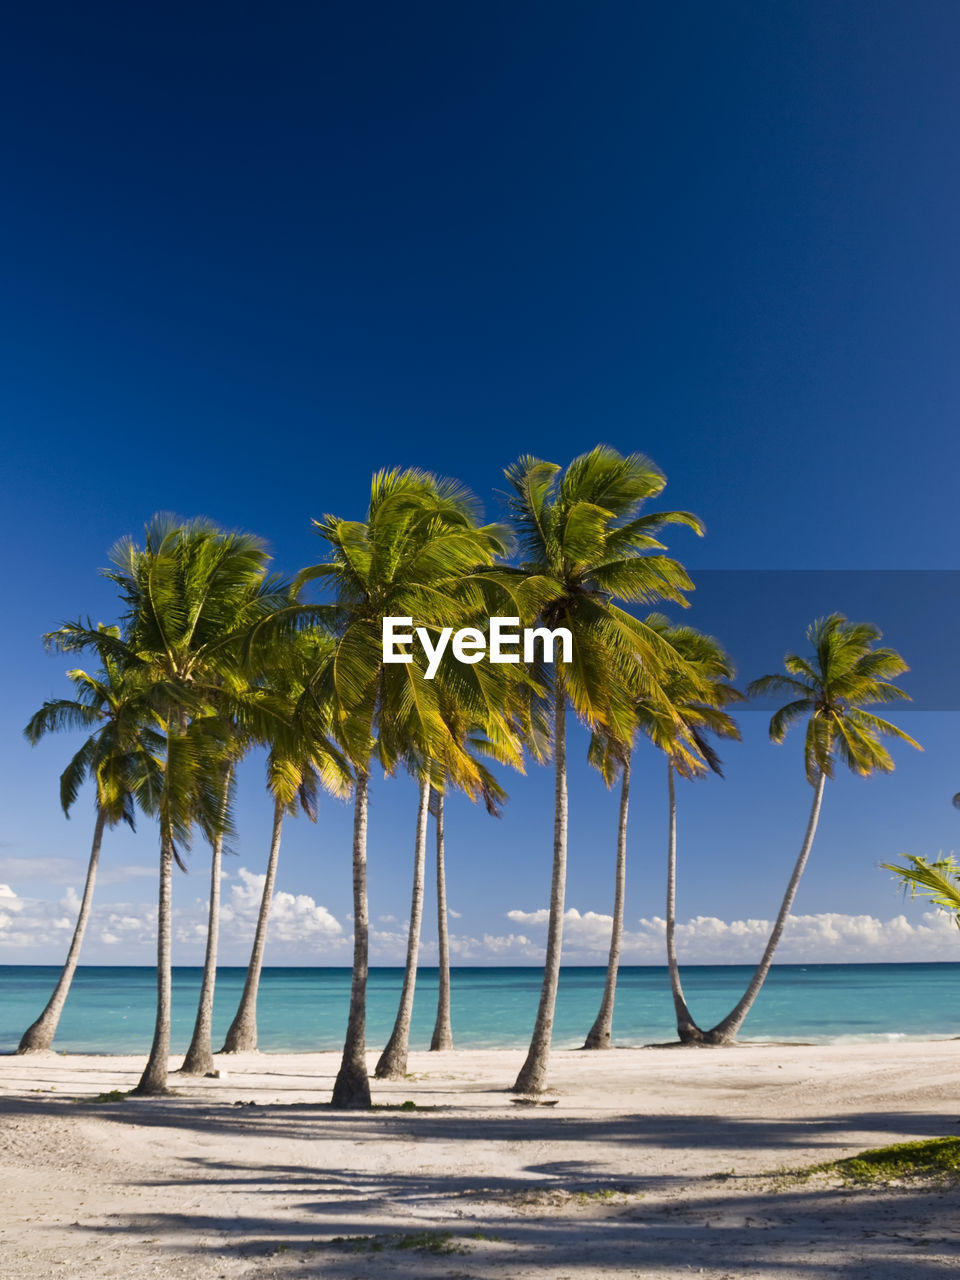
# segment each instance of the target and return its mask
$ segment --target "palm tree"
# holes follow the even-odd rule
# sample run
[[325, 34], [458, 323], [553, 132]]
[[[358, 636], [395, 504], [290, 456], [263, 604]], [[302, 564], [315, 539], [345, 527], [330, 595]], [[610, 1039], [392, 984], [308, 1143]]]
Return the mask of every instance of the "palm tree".
[[[94, 677], [77, 668], [67, 673], [76, 690], [76, 698], [47, 701], [26, 726], [25, 735], [33, 745], [48, 733], [72, 728], [94, 729], [67, 766], [60, 778], [60, 799], [64, 812], [68, 817], [84, 780], [91, 777], [96, 787], [96, 821], [81, 903], [67, 957], [54, 991], [41, 1014], [22, 1035], [17, 1053], [50, 1050], [76, 969], [90, 913], [104, 829], [124, 821], [134, 829], [135, 804], [139, 801], [149, 812], [154, 805], [160, 782], [159, 754], [164, 742], [149, 723], [149, 711], [134, 680], [124, 677], [110, 652], [101, 651], [102, 670]], [[120, 635], [117, 628], [98, 627], [98, 631], [115, 639]]]
[[[261, 619], [288, 604], [287, 592], [266, 570], [268, 557], [264, 544], [250, 535], [225, 532], [200, 519], [183, 524], [159, 515], [148, 525], [143, 549], [124, 538], [113, 550], [106, 576], [115, 582], [127, 607], [121, 637], [108, 643], [121, 671], [135, 671], [146, 688], [165, 745], [162, 786], [157, 801], [160, 831], [160, 875], [158, 911], [157, 1015], [148, 1063], [134, 1092], [146, 1096], [167, 1093], [171, 996], [171, 898], [173, 862], [182, 863], [177, 847], [187, 847], [196, 825], [211, 843], [229, 828], [223, 800], [224, 763], [228, 757], [228, 717], [255, 724], [259, 709], [248, 698], [242, 657], [249, 632]], [[64, 651], [82, 650], [96, 643], [97, 633], [79, 622], [64, 625], [51, 639]]]
[[368, 912], [366, 878], [366, 849], [369, 779], [376, 734], [378, 759], [390, 773], [413, 742], [425, 758], [443, 758], [450, 735], [440, 711], [440, 681], [426, 679], [422, 660], [416, 649], [409, 662], [383, 663], [382, 621], [387, 616], [415, 618], [417, 624], [434, 630], [475, 616], [482, 602], [482, 591], [470, 581], [475, 569], [507, 551], [506, 534], [496, 526], [477, 527], [475, 499], [460, 485], [416, 470], [378, 472], [374, 477], [366, 522], [348, 521], [329, 515], [314, 525], [331, 549], [329, 560], [300, 572], [296, 586], [313, 579], [331, 585], [338, 593], [330, 614], [335, 643], [332, 657], [319, 668], [310, 686], [314, 697], [332, 708], [335, 735], [355, 775], [353, 852], [354, 951], [350, 1005], [344, 1050], [331, 1101], [335, 1107], [369, 1107], [370, 1095], [365, 1056], [365, 1004], [368, 963]]
[[804, 838], [778, 914], [760, 962], [744, 994], [732, 1011], [710, 1031], [700, 1031], [695, 1025], [688, 1029], [688, 1041], [719, 1045], [733, 1042], [763, 985], [788, 918], [815, 837], [827, 778], [831, 778], [838, 759], [859, 776], [894, 770], [894, 762], [881, 738], [894, 737], [920, 750], [920, 744], [898, 727], [863, 708], [910, 698], [891, 681], [909, 668], [900, 655], [889, 647], [875, 647], [883, 634], [872, 624], [848, 622], [842, 614], [835, 613], [814, 622], [806, 632], [814, 653], [808, 658], [788, 653], [784, 662], [786, 674], [768, 675], [752, 682], [747, 691], [752, 696], [784, 691], [792, 698], [771, 717], [769, 733], [773, 742], [782, 742], [790, 726], [806, 719], [804, 758], [806, 777], [814, 792]]
[[315, 823], [320, 790], [342, 797], [349, 793], [352, 781], [346, 762], [327, 736], [329, 716], [306, 695], [311, 674], [329, 657], [332, 641], [315, 631], [287, 638], [269, 672], [266, 683], [272, 696], [288, 704], [282, 719], [290, 719], [290, 733], [274, 733], [267, 762], [267, 786], [273, 798], [273, 818], [271, 842], [252, 948], [238, 1009], [227, 1032], [221, 1053], [254, 1052], [258, 1046], [257, 1001], [270, 912], [276, 879], [284, 817], [301, 809]]
[[566, 627], [572, 635], [571, 661], [555, 661], [552, 674], [552, 719], [555, 778], [553, 862], [544, 980], [529, 1052], [513, 1088], [519, 1093], [537, 1093], [545, 1086], [560, 966], [567, 847], [566, 710], [568, 698], [576, 714], [593, 728], [602, 727], [617, 741], [629, 740], [633, 726], [633, 704], [644, 696], [671, 713], [660, 686], [666, 669], [684, 664], [656, 632], [615, 604], [614, 599], [636, 604], [664, 598], [685, 604], [682, 592], [693, 587], [681, 565], [663, 555], [654, 534], [666, 524], [679, 523], [700, 531], [699, 520], [685, 511], [638, 515], [641, 504], [662, 491], [666, 480], [650, 461], [638, 454], [623, 457], [603, 445], [575, 459], [564, 472], [555, 464], [524, 456], [505, 472], [513, 491], [508, 504], [526, 561], [517, 572], [546, 585], [539, 618], [547, 628]]
[[[708, 769], [721, 773], [719, 758], [705, 737], [707, 730], [728, 737], [740, 737], [734, 720], [720, 708], [725, 704], [743, 697], [725, 681], [733, 674], [732, 665], [716, 641], [688, 626], [672, 626], [664, 616], [652, 613], [645, 619], [646, 625], [657, 632], [687, 664], [687, 669], [667, 671], [662, 687], [671, 712], [665, 715], [662, 703], [641, 699], [636, 706], [636, 727], [667, 755], [671, 819], [668, 865], [667, 949], [675, 1001], [682, 1000], [674, 943], [675, 911], [675, 820], [674, 773], [696, 778]], [[601, 773], [609, 787], [620, 775], [621, 789], [614, 902], [610, 948], [605, 983], [599, 1012], [584, 1045], [585, 1049], [609, 1048], [623, 927], [626, 863], [626, 841], [631, 763], [631, 743], [621, 743], [598, 731], [591, 738], [589, 760]]]
[[[443, 804], [444, 786], [455, 785], [475, 801], [482, 796], [490, 813], [496, 813], [506, 794], [478, 758], [479, 751], [522, 769], [522, 749], [511, 712], [516, 688], [525, 683], [518, 668], [505, 664], [465, 672], [446, 661], [434, 677], [440, 681], [440, 711], [447, 731], [443, 760], [412, 758], [412, 768], [420, 774], [412, 898], [403, 988], [393, 1031], [374, 1071], [377, 1078], [402, 1079], [406, 1071], [423, 906], [428, 818], [433, 797], [437, 828], [438, 926], [440, 933], [440, 974], [437, 1024], [433, 1039], [451, 1039], [449, 997], [449, 948], [446, 925]], [[471, 717], [484, 719], [490, 735], [468, 733]]]
[[631, 744], [621, 743], [597, 730], [592, 736], [588, 756], [589, 760], [600, 772], [609, 788], [619, 775], [621, 782], [618, 822], [614, 901], [609, 952], [603, 992], [599, 1011], [583, 1045], [584, 1050], [611, 1048], [612, 1020], [621, 950], [624, 914], [630, 779], [631, 767]]
[[[670, 733], [661, 736], [658, 720], [641, 714], [642, 730], [666, 753], [669, 813], [665, 933], [669, 975], [680, 1040], [685, 1041], [690, 1028], [696, 1029], [683, 993], [676, 950], [677, 811], [675, 781], [676, 775], [689, 779], [702, 778], [708, 770], [722, 777], [721, 760], [707, 737], [708, 733], [730, 740], [740, 740], [739, 729], [725, 707], [744, 698], [729, 682], [735, 673], [733, 664], [720, 645], [713, 637], [683, 626], [665, 628], [664, 633], [674, 647], [686, 660], [699, 677], [700, 690], [691, 690], [682, 679], [672, 683], [669, 693], [682, 727], [681, 739]], [[695, 754], [685, 749], [686, 742], [693, 745]]]

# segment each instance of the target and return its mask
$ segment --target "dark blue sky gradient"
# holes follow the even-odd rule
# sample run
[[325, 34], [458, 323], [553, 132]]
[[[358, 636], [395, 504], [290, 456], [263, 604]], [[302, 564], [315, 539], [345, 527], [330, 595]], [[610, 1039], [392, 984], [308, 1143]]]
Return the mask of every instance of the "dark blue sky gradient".
[[[417, 464], [466, 480], [496, 513], [503, 466], [525, 451], [563, 462], [599, 441], [649, 454], [669, 477], [664, 502], [702, 515], [708, 536], [676, 532], [670, 548], [695, 569], [957, 569], [958, 336], [960, 13], [954, 3], [727, 3], [187, 5], [38, 4], [7, 15], [1, 48], [0, 409], [5, 430], [3, 525], [7, 554], [3, 768], [8, 856], [86, 856], [85, 804], [67, 827], [56, 809], [56, 777], [70, 743], [28, 750], [19, 730], [42, 699], [62, 692], [63, 659], [43, 655], [38, 636], [69, 616], [113, 617], [111, 588], [96, 577], [111, 544], [162, 508], [253, 530], [271, 541], [279, 568], [291, 574], [321, 553], [308, 521], [326, 511], [360, 516], [375, 466]], [[836, 784], [798, 910], [896, 912], [900, 903], [876, 862], [899, 853], [952, 847], [958, 820], [948, 801], [960, 784], [954, 715], [922, 716], [927, 750], [890, 779]], [[770, 916], [786, 873], [762, 863], [774, 844], [785, 869], [800, 837], [807, 798], [796, 744], [768, 747], [762, 715], [750, 713], [746, 744], [728, 749], [728, 782], [704, 784], [690, 803], [691, 876], [682, 911]], [[543, 906], [549, 878], [549, 776], [510, 781], [513, 801], [492, 845], [486, 818], [463, 816], [469, 855], [484, 871], [457, 884], [471, 931], [507, 932], [503, 910]], [[578, 762], [572, 780], [571, 906], [608, 911], [609, 888], [593, 869], [616, 825], [610, 801]], [[403, 917], [414, 795], [399, 781], [374, 798], [373, 908]], [[345, 916], [349, 892], [345, 812], [331, 805], [322, 865], [311, 854], [320, 838], [299, 822], [280, 880]], [[653, 758], [638, 788], [637, 841], [654, 847], [632, 882], [631, 915], [660, 913], [661, 765]], [[258, 870], [268, 815], [252, 765], [239, 814], [242, 862]], [[122, 859], [151, 861], [153, 833], [147, 825]], [[199, 849], [196, 872], [179, 892], [203, 895]]]

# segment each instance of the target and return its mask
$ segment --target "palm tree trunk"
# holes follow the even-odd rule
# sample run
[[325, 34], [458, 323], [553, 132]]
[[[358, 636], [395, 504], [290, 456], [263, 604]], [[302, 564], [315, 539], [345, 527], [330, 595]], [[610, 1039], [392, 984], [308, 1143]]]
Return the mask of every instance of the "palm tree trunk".
[[367, 818], [369, 774], [365, 769], [357, 768], [356, 775], [353, 848], [354, 953], [348, 1023], [341, 1065], [335, 1082], [331, 1101], [334, 1107], [348, 1109], [370, 1108], [371, 1100], [365, 1055], [365, 1003], [368, 968], [368, 933], [369, 929], [366, 872]]
[[453, 1046], [451, 1019], [451, 996], [448, 921], [445, 874], [444, 795], [442, 791], [434, 791], [436, 802], [436, 870], [438, 925], [438, 999], [437, 1014], [430, 1047], [431, 1051], [451, 1050]]
[[157, 983], [157, 1007], [154, 1037], [147, 1064], [133, 1095], [156, 1096], [168, 1093], [167, 1078], [170, 1043], [171, 1009], [171, 912], [172, 870], [174, 855], [173, 836], [168, 823], [161, 829], [160, 877], [158, 898]]
[[796, 894], [797, 888], [812, 846], [819, 820], [826, 775], [821, 773], [816, 785], [803, 844], [795, 865], [777, 918], [760, 962], [744, 995], [729, 1015], [704, 1035], [705, 1042], [714, 1045], [724, 1045], [732, 1043], [757, 997], [771, 966], [774, 953], [783, 931]]
[[211, 876], [208, 924], [204, 964], [198, 1008], [191, 1040], [179, 1073], [203, 1076], [214, 1069], [211, 1034], [213, 1005], [216, 977], [220, 906], [220, 887], [223, 837], [219, 833], [214, 839], [211, 848]]
[[607, 1049], [611, 1048], [612, 1020], [622, 940], [624, 909], [630, 774], [630, 757], [628, 753], [623, 766], [619, 816], [614, 905], [610, 947], [604, 990], [598, 1015], [585, 1041], [584, 1049]]
[[416, 830], [413, 884], [405, 970], [399, 1008], [392, 1033], [375, 1069], [375, 1077], [381, 1079], [402, 1079], [406, 1072], [413, 1005], [419, 953], [424, 891], [427, 830], [429, 813], [430, 786], [429, 777], [421, 779]]
[[227, 1033], [221, 1053], [253, 1052], [257, 1050], [257, 1001], [268, 923], [275, 883], [280, 848], [284, 809], [282, 802], [275, 800], [272, 837], [265, 882], [263, 888], [254, 940], [241, 1000], [234, 1018]]
[[[212, 1047], [212, 1020], [217, 968], [220, 910], [223, 833], [217, 832], [211, 846], [211, 878], [207, 936], [201, 990], [192, 1038], [180, 1070], [181, 1074], [206, 1075], [214, 1070]], [[221, 812], [224, 819], [227, 810], [231, 773], [227, 770], [224, 777]]]
[[62, 1012], [75, 972], [91, 908], [103, 833], [106, 819], [104, 811], [98, 806], [97, 817], [82, 899], [71, 943], [66, 960], [55, 988], [46, 1006], [41, 1014], [23, 1034], [17, 1050], [18, 1054], [47, 1050], [51, 1048]]
[[696, 1024], [687, 1006], [682, 988], [675, 943], [676, 911], [677, 831], [677, 812], [675, 788], [675, 769], [668, 757], [668, 780], [669, 814], [666, 910], [666, 947], [669, 975], [677, 1023], [678, 1036], [682, 1043], [703, 1043], [703, 1032]]
[[548, 930], [543, 982], [535, 1025], [527, 1057], [513, 1086], [513, 1093], [540, 1093], [545, 1086], [559, 979], [565, 890], [568, 806], [566, 769], [565, 718], [565, 693], [559, 663], [555, 675], [554, 739], [555, 771], [555, 809], [553, 863]]

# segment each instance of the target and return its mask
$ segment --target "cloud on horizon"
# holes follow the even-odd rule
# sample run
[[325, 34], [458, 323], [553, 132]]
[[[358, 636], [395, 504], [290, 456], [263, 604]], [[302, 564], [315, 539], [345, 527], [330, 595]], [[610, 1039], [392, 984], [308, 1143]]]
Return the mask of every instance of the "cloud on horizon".
[[[902, 914], [884, 920], [868, 915], [822, 913], [790, 917], [775, 960], [780, 963], [960, 961], [960, 937], [950, 914], [931, 909], [912, 921]], [[16, 963], [61, 963], [79, 907], [76, 881], [55, 901], [18, 894], [12, 884], [0, 883], [0, 959]], [[345, 915], [343, 923], [310, 895], [275, 892], [269, 926], [267, 963], [350, 963], [351, 919]], [[84, 950], [85, 963], [154, 963], [157, 908], [152, 900], [94, 904]], [[677, 925], [677, 947], [683, 964], [755, 964], [759, 959], [773, 922], [761, 919], [729, 920], [699, 915]], [[539, 964], [543, 962], [548, 911], [511, 909], [504, 914], [512, 927], [504, 932], [451, 933], [450, 946], [454, 964]], [[223, 964], [245, 964], [254, 932], [265, 877], [241, 867], [224, 883], [221, 947]], [[569, 964], [606, 964], [612, 917], [571, 907], [565, 912], [563, 961]], [[665, 921], [659, 917], [629, 920], [623, 934], [623, 964], [665, 964]], [[175, 963], [201, 963], [208, 903], [201, 898], [174, 910]], [[399, 965], [405, 961], [407, 921], [381, 915], [371, 931], [371, 963]], [[421, 963], [436, 964], [437, 945], [431, 929], [422, 939]]]
[[[869, 915], [822, 913], [789, 917], [774, 960], [780, 963], [852, 963], [960, 960], [960, 938], [952, 916], [939, 910], [924, 911], [920, 922], [911, 922], [903, 913], [884, 921]], [[757, 964], [774, 922], [761, 919], [725, 921], [715, 917], [698, 916], [677, 925], [676, 938], [681, 964]], [[606, 963], [612, 919], [609, 915], [569, 908], [564, 915], [564, 960], [573, 963]], [[642, 918], [624, 928], [622, 962], [628, 964], [665, 964], [665, 922], [661, 917]], [[506, 917], [536, 938], [541, 959], [549, 911], [543, 909], [532, 912], [509, 910]], [[514, 945], [518, 955], [529, 955], [528, 939], [524, 937]]]

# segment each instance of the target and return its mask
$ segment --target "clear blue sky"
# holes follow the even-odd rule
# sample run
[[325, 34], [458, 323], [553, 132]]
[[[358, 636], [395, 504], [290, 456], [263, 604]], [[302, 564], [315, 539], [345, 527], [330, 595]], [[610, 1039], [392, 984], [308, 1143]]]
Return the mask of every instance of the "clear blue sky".
[[[954, 3], [592, 3], [320, 5], [34, 5], [9, 14], [0, 58], [3, 288], [0, 298], [0, 410], [5, 429], [3, 520], [6, 573], [1, 880], [16, 897], [0, 936], [32, 930], [33, 945], [0, 945], [0, 960], [60, 960], [70, 886], [78, 887], [93, 819], [85, 796], [68, 824], [58, 811], [56, 779], [71, 745], [65, 738], [30, 750], [20, 729], [43, 698], [63, 693], [64, 660], [44, 654], [39, 636], [68, 617], [113, 618], [112, 591], [97, 575], [111, 544], [162, 508], [252, 530], [270, 540], [279, 569], [292, 573], [321, 553], [308, 522], [326, 511], [361, 516], [373, 467], [416, 464], [464, 479], [495, 513], [503, 466], [525, 451], [563, 462], [599, 441], [649, 454], [669, 477], [664, 502], [700, 513], [708, 536], [677, 532], [671, 550], [697, 570], [957, 569], [959, 237], [960, 13]], [[744, 715], [745, 744], [726, 750], [727, 780], [683, 789], [681, 914], [731, 921], [772, 916], [800, 837], [808, 801], [797, 742], [768, 746], [762, 713]], [[957, 843], [958, 714], [924, 709], [901, 719], [928, 747], [923, 757], [900, 749], [895, 777], [833, 785], [797, 912], [898, 915], [902, 904], [878, 863], [905, 850], [932, 855]], [[518, 915], [545, 906], [549, 878], [551, 778], [542, 771], [507, 782], [513, 798], [499, 826], [460, 803], [450, 813], [451, 904], [472, 958], [532, 958], [543, 930]], [[100, 915], [88, 957], [150, 962], [143, 917], [153, 892], [154, 832], [146, 821], [138, 837], [108, 836]], [[349, 811], [329, 802], [317, 828], [291, 823], [279, 886], [323, 906], [349, 931]], [[572, 764], [570, 907], [609, 912], [614, 806], [579, 755]], [[376, 787], [370, 821], [373, 914], [405, 918], [415, 796], [407, 780]], [[642, 751], [636, 769], [628, 927], [662, 912], [663, 767]], [[270, 815], [254, 761], [244, 774], [231, 876], [262, 870]], [[312, 945], [332, 928], [308, 901], [292, 902], [286, 959], [347, 957]], [[205, 893], [202, 848], [176, 889], [186, 932]], [[746, 638], [764, 616], [757, 598], [731, 629]], [[773, 631], [765, 666], [777, 668], [785, 643]], [[198, 944], [181, 943], [177, 960], [199, 959]], [[228, 960], [245, 949], [229, 935]]]

